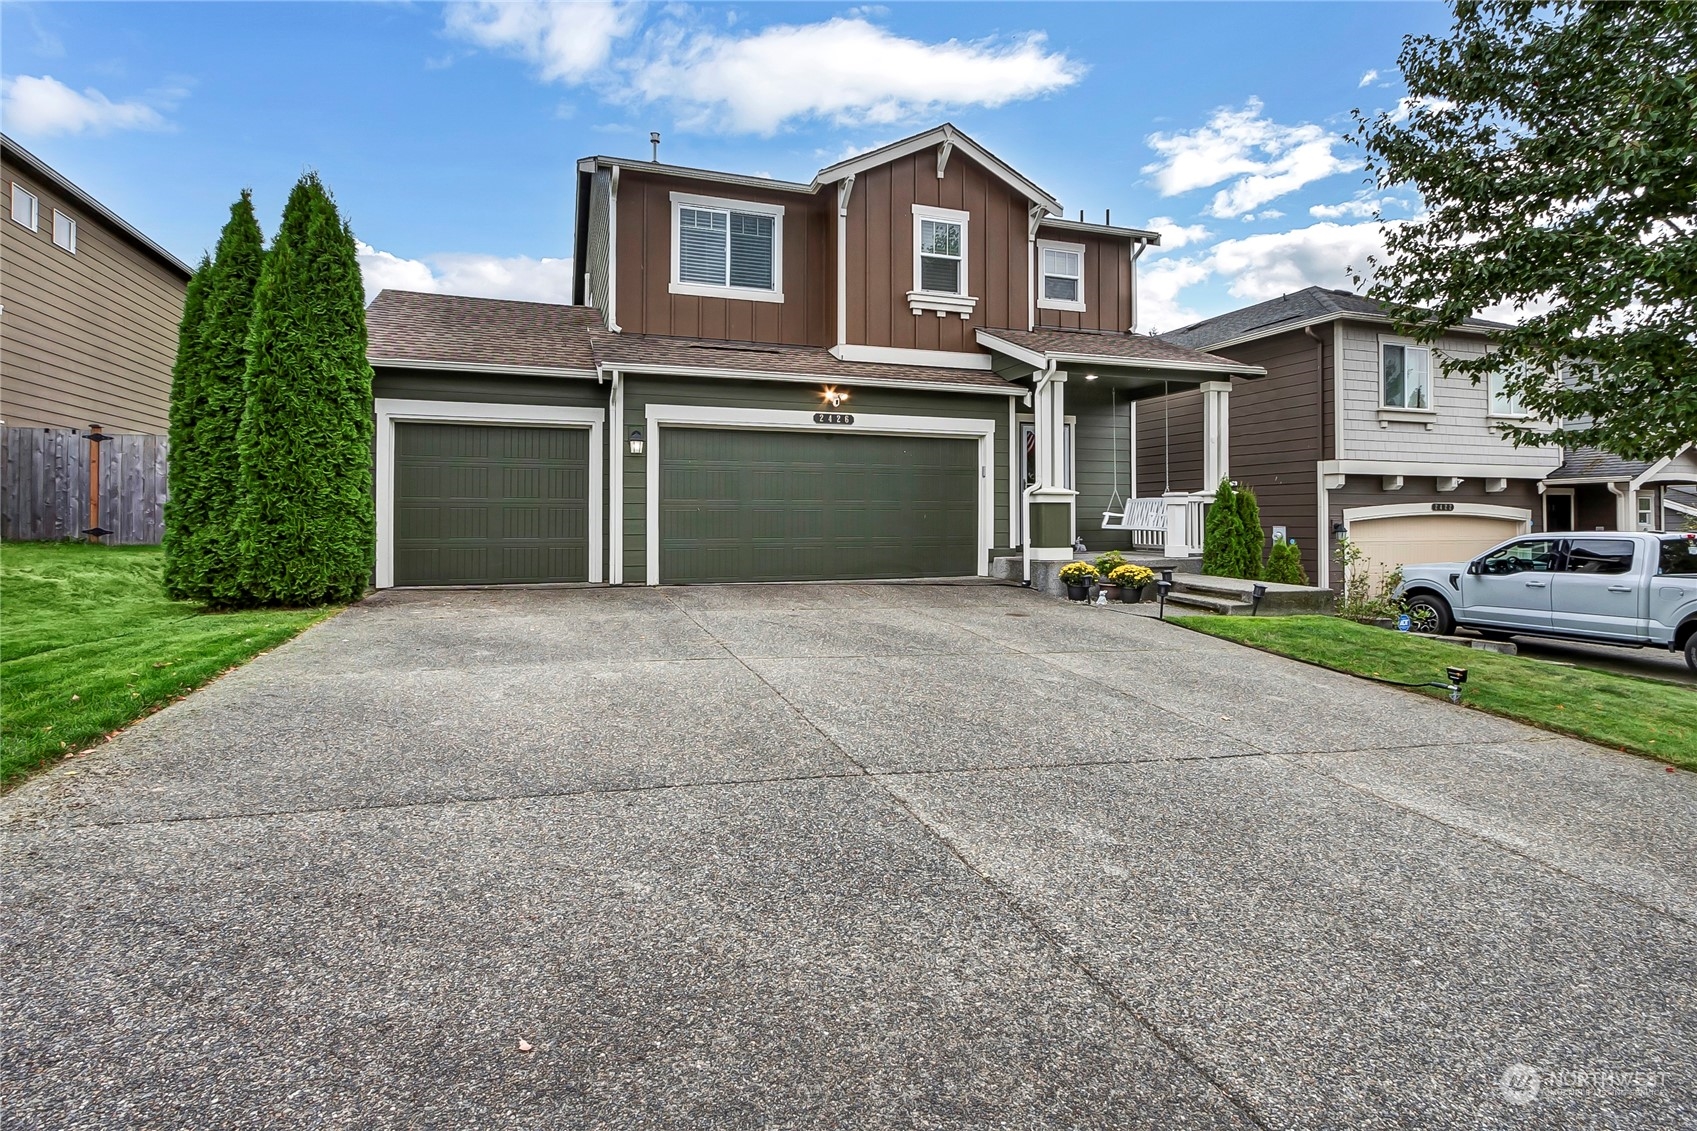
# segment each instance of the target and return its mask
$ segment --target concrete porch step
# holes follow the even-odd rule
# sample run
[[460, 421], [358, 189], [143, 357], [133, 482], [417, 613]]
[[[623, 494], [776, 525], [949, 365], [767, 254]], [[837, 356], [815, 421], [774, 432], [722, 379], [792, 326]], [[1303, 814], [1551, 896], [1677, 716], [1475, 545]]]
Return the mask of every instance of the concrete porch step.
[[[1252, 593], [1257, 582], [1234, 578], [1174, 574], [1174, 592], [1169, 595], [1169, 603], [1187, 604], [1230, 615], [1248, 614], [1254, 610]], [[1334, 595], [1331, 590], [1314, 587], [1266, 583], [1266, 590], [1259, 607], [1258, 615], [1285, 615], [1326, 614], [1332, 611]]]
[[1181, 589], [1175, 583], [1175, 589], [1167, 596], [1167, 606], [1172, 607], [1190, 608], [1216, 615], [1250, 615], [1253, 610], [1250, 603], [1224, 597], [1205, 594]]

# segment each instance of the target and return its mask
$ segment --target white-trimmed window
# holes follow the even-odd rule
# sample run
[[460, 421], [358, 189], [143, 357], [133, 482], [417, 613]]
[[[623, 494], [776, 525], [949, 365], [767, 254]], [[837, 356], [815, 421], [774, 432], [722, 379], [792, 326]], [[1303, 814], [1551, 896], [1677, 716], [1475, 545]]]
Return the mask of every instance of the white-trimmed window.
[[671, 193], [673, 222], [671, 293], [782, 302], [783, 206], [675, 193]]
[[1528, 414], [1519, 396], [1507, 388], [1508, 373], [1500, 371], [1493, 371], [1487, 375], [1487, 383], [1489, 398], [1489, 415], [1495, 417], [1525, 418]]
[[1636, 497], [1636, 530], [1643, 532], [1652, 532], [1657, 530], [1658, 526], [1655, 519], [1655, 504], [1656, 498], [1654, 489], [1640, 490]]
[[914, 290], [923, 294], [953, 296], [966, 295], [968, 212], [914, 205], [915, 243]]
[[70, 253], [75, 254], [77, 249], [77, 223], [74, 218], [55, 209], [53, 213], [53, 243]]
[[1038, 240], [1037, 245], [1040, 276], [1037, 304], [1040, 308], [1083, 312], [1086, 308], [1083, 290], [1083, 268], [1085, 249], [1083, 244]]
[[11, 219], [32, 231], [38, 230], [38, 222], [39, 204], [36, 196], [14, 181], [11, 185]]
[[1381, 350], [1382, 407], [1415, 410], [1431, 410], [1431, 351], [1427, 348], [1382, 340]]

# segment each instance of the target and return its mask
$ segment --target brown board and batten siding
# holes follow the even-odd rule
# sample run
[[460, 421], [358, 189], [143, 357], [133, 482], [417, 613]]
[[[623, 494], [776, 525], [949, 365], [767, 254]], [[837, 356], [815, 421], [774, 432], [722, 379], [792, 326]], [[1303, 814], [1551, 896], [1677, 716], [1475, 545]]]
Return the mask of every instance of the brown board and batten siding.
[[1084, 246], [1082, 289], [1086, 309], [1082, 312], [1044, 308], [1041, 304], [1041, 291], [1037, 295], [1036, 323], [1039, 328], [1077, 329], [1125, 332], [1133, 326], [1133, 282], [1130, 239], [1040, 227], [1037, 239]]
[[[109, 433], [163, 434], [167, 429], [170, 379], [187, 280], [186, 275], [13, 158], [9, 151], [0, 174], [0, 307], [5, 326], [0, 338], [0, 420], [10, 427], [83, 427], [98, 422]], [[34, 232], [11, 218], [12, 186], [14, 181], [38, 198], [38, 225]], [[56, 209], [77, 221], [75, 254], [53, 243], [53, 214]]]
[[[937, 150], [929, 148], [859, 173], [853, 188], [846, 223], [847, 343], [856, 345], [982, 353], [974, 334], [981, 327], [1025, 327], [1028, 322], [1028, 201], [958, 150], [951, 156], [943, 178], [936, 177]], [[968, 319], [926, 311], [913, 314], [907, 296], [914, 287], [915, 244], [913, 210], [914, 204], [968, 212], [966, 292], [979, 301]]]
[[[726, 185], [648, 173], [635, 165], [621, 166], [616, 203], [616, 319], [621, 332], [826, 347], [835, 341], [833, 269], [828, 252], [827, 197], [834, 198], [834, 189], [814, 194], [758, 188], [744, 184]], [[783, 206], [782, 303], [670, 293], [673, 231], [672, 192]]]

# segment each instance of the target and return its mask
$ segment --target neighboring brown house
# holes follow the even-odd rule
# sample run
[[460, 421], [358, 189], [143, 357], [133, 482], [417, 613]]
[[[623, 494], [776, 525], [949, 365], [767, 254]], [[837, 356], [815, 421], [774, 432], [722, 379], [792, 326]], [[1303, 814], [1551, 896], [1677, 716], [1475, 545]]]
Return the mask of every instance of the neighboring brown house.
[[8, 427], [84, 428], [99, 423], [107, 433], [166, 433], [171, 370], [190, 268], [83, 192], [9, 137], [0, 138], [0, 346], [0, 420]]
[[1697, 484], [1697, 445], [1687, 445], [1673, 456], [1657, 461], [1627, 460], [1596, 448], [1572, 448], [1565, 450], [1563, 462], [1544, 482], [1543, 507], [1546, 530], [1572, 530], [1683, 531], [1690, 517], [1691, 484]]
[[[1346, 534], [1379, 572], [1395, 564], [1462, 559], [1543, 524], [1542, 481], [1563, 462], [1559, 446], [1514, 447], [1496, 425], [1527, 418], [1495, 380], [1474, 384], [1470, 377], [1445, 373], [1444, 357], [1479, 357], [1497, 324], [1472, 319], [1429, 347], [1398, 336], [1378, 304], [1346, 291], [1312, 287], [1161, 335], [1163, 340], [1265, 367], [1266, 377], [1233, 380], [1231, 474], [1257, 492], [1264, 528], [1297, 541], [1311, 579], [1322, 585], [1342, 584], [1335, 543]], [[1139, 408], [1139, 479], [1189, 490], [1205, 487], [1194, 425], [1200, 409], [1195, 393], [1182, 393]]]
[[[635, 583], [984, 575], [1001, 556], [1023, 569], [1071, 558], [1073, 541], [1197, 552], [1203, 497], [1127, 499], [1131, 494], [1132, 404], [1171, 388], [1203, 388], [1209, 466], [1226, 466], [1229, 377], [1263, 370], [1135, 334], [1135, 263], [1157, 233], [1064, 219], [1059, 201], [950, 124], [823, 169], [806, 184], [598, 155], [580, 160], [574, 258], [579, 271], [574, 307], [383, 291], [367, 311], [375, 379], [378, 585], [567, 581]], [[1113, 506], [1122, 523], [1102, 533], [1097, 516]]]

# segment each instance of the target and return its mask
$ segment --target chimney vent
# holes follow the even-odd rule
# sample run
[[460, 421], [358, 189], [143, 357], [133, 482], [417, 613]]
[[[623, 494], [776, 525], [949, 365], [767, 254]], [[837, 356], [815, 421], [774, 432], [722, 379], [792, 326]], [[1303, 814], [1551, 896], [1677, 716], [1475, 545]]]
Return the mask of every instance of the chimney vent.
[[651, 131], [649, 137], [652, 149], [651, 161], [658, 164], [658, 155], [661, 136], [658, 131]]

